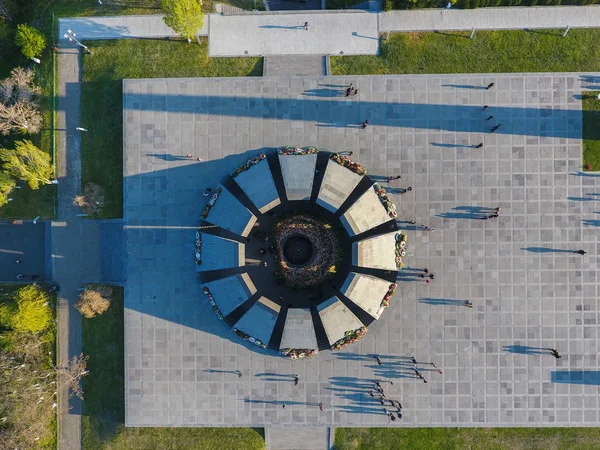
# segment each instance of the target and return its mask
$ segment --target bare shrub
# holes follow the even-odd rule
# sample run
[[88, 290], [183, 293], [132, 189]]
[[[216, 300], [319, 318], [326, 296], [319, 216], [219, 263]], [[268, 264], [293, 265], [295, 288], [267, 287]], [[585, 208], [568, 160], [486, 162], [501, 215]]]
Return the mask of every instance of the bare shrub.
[[82, 291], [76, 304], [75, 307], [85, 318], [92, 318], [105, 312], [109, 308], [112, 295], [112, 289], [110, 286], [102, 285], [96, 285]]
[[93, 216], [98, 215], [103, 207], [105, 202], [104, 188], [94, 183], [87, 183], [85, 186], [82, 194], [75, 197], [73, 204], [80, 207], [83, 213]]

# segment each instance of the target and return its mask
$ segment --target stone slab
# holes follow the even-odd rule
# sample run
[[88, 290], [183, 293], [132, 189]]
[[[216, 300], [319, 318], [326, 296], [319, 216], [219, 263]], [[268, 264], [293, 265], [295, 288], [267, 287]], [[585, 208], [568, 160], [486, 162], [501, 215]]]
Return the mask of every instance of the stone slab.
[[368, 230], [391, 220], [374, 189], [369, 189], [354, 203], [342, 217], [342, 220], [345, 228], [351, 236], [357, 235]]
[[346, 331], [352, 331], [363, 326], [359, 319], [336, 297], [332, 297], [327, 303], [323, 303], [317, 308], [322, 321], [330, 346], [345, 336]]
[[279, 313], [280, 307], [265, 297], [261, 297], [250, 309], [233, 327], [236, 328], [255, 338], [260, 340], [267, 345], [273, 331], [277, 317]]
[[381, 303], [388, 291], [390, 283], [381, 279], [360, 273], [351, 272], [346, 279], [340, 290], [347, 297], [376, 319], [379, 319], [383, 311], [381, 307]]
[[317, 154], [310, 154], [308, 155], [279, 155], [279, 159], [287, 197], [289, 201], [302, 200], [310, 200], [316, 166]]
[[290, 308], [288, 311], [281, 341], [280, 348], [314, 349], [318, 348], [312, 317], [309, 309]]
[[396, 232], [392, 232], [372, 237], [352, 244], [353, 254], [353, 264], [362, 267], [396, 271], [395, 254]]
[[[237, 234], [242, 236], [247, 237], [251, 229], [256, 222], [256, 218], [236, 197], [223, 187], [219, 186], [222, 189], [217, 200], [214, 205], [210, 210], [208, 215], [206, 221]], [[206, 201], [210, 200], [212, 196], [207, 196]]]
[[348, 197], [361, 180], [362, 177], [346, 168], [331, 160], [328, 160], [325, 173], [317, 198], [317, 203], [332, 212], [336, 212], [343, 203]]

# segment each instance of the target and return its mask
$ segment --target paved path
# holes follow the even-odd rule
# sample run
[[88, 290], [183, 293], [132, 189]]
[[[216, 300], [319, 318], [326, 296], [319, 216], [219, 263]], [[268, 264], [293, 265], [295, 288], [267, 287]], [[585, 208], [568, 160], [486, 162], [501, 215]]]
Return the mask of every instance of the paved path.
[[569, 26], [576, 28], [592, 28], [600, 26], [600, 6], [596, 5], [585, 6], [522, 7], [484, 8], [469, 10], [449, 9], [436, 9], [405, 11], [397, 11], [379, 14], [379, 32], [398, 31], [466, 30], [474, 28], [487, 30], [502, 29], [536, 29], [565, 28]]
[[[577, 98], [584, 86], [597, 85], [598, 74], [543, 74], [476, 74], [217, 79], [163, 80], [129, 80], [124, 84], [125, 124], [125, 217], [128, 248], [126, 299], [126, 423], [130, 426], [306, 426], [596, 426], [600, 415], [597, 393], [600, 377], [598, 351], [598, 201], [600, 176], [581, 173], [581, 101]], [[245, 346], [211, 311], [196, 280], [195, 266], [188, 261], [193, 251], [193, 228], [200, 216], [202, 191], [261, 150], [289, 144], [348, 151], [374, 176], [403, 176], [389, 186], [401, 219], [436, 228], [429, 233], [403, 222], [400, 227], [408, 232], [409, 254], [405, 262], [410, 268], [427, 268], [437, 276], [427, 285], [412, 270], [401, 270], [398, 291], [382, 318], [357, 344], [335, 353], [323, 352], [310, 360], [288, 361]], [[388, 398], [400, 400], [405, 409], [402, 424], [388, 420], [378, 400], [367, 395], [373, 379], [381, 379]], [[436, 362], [444, 375], [422, 364], [428, 385], [415, 378], [408, 357], [414, 355], [421, 362]], [[357, 99], [330, 96], [335, 85], [340, 91], [352, 82], [361, 92]], [[556, 348], [565, 353], [561, 360], [535, 353], [535, 347]], [[502, 207], [500, 218], [486, 221], [477, 219], [487, 208]], [[487, 123], [480, 107], [485, 103], [494, 119]], [[565, 252], [581, 248], [590, 252], [583, 257]], [[363, 130], [355, 127], [367, 117], [372, 125]], [[412, 193], [399, 196], [399, 188], [413, 186]], [[300, 384], [296, 387], [288, 374], [300, 374]], [[487, 131], [497, 122], [503, 125], [494, 135]], [[177, 158], [192, 148], [193, 159]], [[374, 361], [373, 353], [381, 355], [382, 367]], [[474, 309], [465, 308], [463, 300], [472, 300]], [[164, 141], [182, 144], [164, 149]], [[494, 81], [494, 90], [481, 88]], [[232, 372], [241, 368], [242, 379]], [[471, 147], [483, 141], [482, 150]]]
[[332, 429], [325, 427], [265, 427], [265, 450], [328, 450], [333, 447], [330, 444], [330, 433], [332, 433]]
[[[376, 54], [379, 46], [377, 27], [377, 14], [359, 11], [321, 13], [315, 11], [307, 14], [291, 13], [239, 15], [226, 16], [210, 15], [209, 50], [210, 56], [230, 56], [247, 55], [251, 56], [300, 54], [307, 55], [339, 54], [342, 52], [349, 55], [366, 54]], [[308, 31], [303, 28], [305, 22], [309, 22]]]
[[[0, 224], [0, 241], [2, 246], [0, 250], [0, 280], [0, 284], [13, 284], [17, 282], [16, 278], [18, 274], [32, 275], [37, 275], [41, 278], [37, 281], [43, 281], [45, 277], [44, 242], [46, 226], [42, 223], [34, 224], [30, 222], [16, 225], [5, 223]], [[22, 262], [18, 264], [15, 264], [16, 259]], [[22, 282], [31, 282], [27, 279], [23, 279]]]
[[[210, 56], [302, 55], [335, 54], [378, 54], [378, 34], [390, 31], [421, 31], [444, 30], [497, 29], [589, 27], [600, 27], [600, 5], [585, 6], [481, 8], [476, 10], [440, 9], [370, 13], [353, 10], [339, 11], [275, 12], [259, 12], [254, 14], [232, 15], [225, 16], [216, 14], [206, 16], [202, 35], [209, 35]], [[79, 39], [110, 39], [140, 37], [164, 37], [177, 35], [162, 22], [162, 15], [82, 18], [64, 18], [59, 20], [60, 33], [61, 37], [68, 28], [74, 29]], [[304, 31], [301, 26], [309, 21], [309, 32]]]
[[[83, 220], [75, 215], [80, 212], [72, 203], [74, 196], [81, 192], [81, 146], [80, 135], [75, 129], [80, 123], [81, 76], [80, 67], [80, 50], [66, 42], [60, 42], [59, 61], [59, 79], [58, 130], [65, 130], [60, 132], [57, 149], [58, 207], [57, 220], [51, 223], [51, 271], [54, 282], [61, 286], [58, 304], [58, 335], [59, 347], [58, 364], [64, 367], [72, 357], [80, 354], [82, 350], [81, 333], [81, 316], [73, 307], [78, 295], [77, 288], [84, 283], [100, 280], [100, 225], [96, 222]], [[59, 395], [59, 446], [61, 450], [81, 449], [81, 425], [82, 403], [76, 398], [69, 400], [67, 391], [62, 389]]]

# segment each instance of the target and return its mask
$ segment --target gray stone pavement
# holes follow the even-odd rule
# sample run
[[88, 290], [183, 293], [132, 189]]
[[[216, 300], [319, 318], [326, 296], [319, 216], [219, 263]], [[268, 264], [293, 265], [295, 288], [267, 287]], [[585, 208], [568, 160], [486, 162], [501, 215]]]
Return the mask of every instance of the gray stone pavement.
[[[80, 354], [82, 350], [81, 333], [81, 316], [73, 307], [77, 299], [77, 288], [86, 282], [99, 281], [101, 272], [100, 255], [100, 223], [83, 220], [77, 216], [80, 210], [72, 204], [74, 196], [81, 192], [81, 144], [79, 132], [74, 129], [80, 125], [81, 74], [80, 69], [80, 50], [61, 40], [58, 58], [59, 71], [58, 88], [58, 127], [59, 131], [57, 151], [58, 207], [57, 220], [51, 222], [50, 262], [53, 281], [60, 286], [58, 305], [58, 364], [64, 367], [72, 357]], [[59, 393], [59, 449], [64, 450], [81, 448], [81, 425], [82, 403], [76, 398], [69, 399], [69, 392], [63, 388]]]
[[538, 29], [565, 28], [569, 26], [573, 28], [597, 28], [600, 23], [600, 7], [596, 5], [585, 6], [515, 7], [469, 9], [465, 10], [455, 9], [435, 9], [404, 11], [395, 11], [379, 14], [379, 32], [399, 31], [464, 30], [478, 29], [483, 30], [508, 29]]
[[[600, 5], [570, 6], [483, 8], [473, 10], [445, 9], [382, 12], [374, 13], [354, 10], [334, 11], [308, 11], [300, 14], [296, 11], [284, 12], [257, 12], [252, 14], [228, 15], [213, 14], [205, 16], [204, 27], [201, 34], [209, 36], [209, 50], [211, 56], [296, 55], [359, 54], [378, 54], [379, 33], [391, 31], [431, 31], [435, 30], [506, 29], [580, 28], [598, 27], [600, 23]], [[59, 18], [60, 37], [69, 28], [75, 31], [79, 39], [109, 39], [177, 36], [174, 32], [163, 23], [161, 15], [121, 16], [70, 18]], [[300, 26], [309, 21], [309, 32], [305, 32]]]
[[[30, 223], [16, 224], [4, 223], [0, 225], [0, 240], [1, 244], [0, 253], [0, 284], [10, 284], [18, 282], [16, 276], [20, 274], [29, 275], [38, 275], [41, 282], [45, 277], [45, 269], [44, 246], [45, 229], [44, 225], [40, 223], [36, 224]], [[18, 260], [21, 261], [18, 265], [14, 262]], [[30, 281], [24, 279], [21, 281]]]
[[[378, 27], [378, 14], [354, 10], [349, 12], [332, 12], [324, 13], [312, 12], [308, 14], [288, 13], [268, 14], [235, 15], [229, 16], [211, 15], [209, 31], [209, 56], [233, 56], [246, 55], [250, 56], [287, 55], [293, 54], [308, 55], [342, 54], [352, 55], [377, 54], [379, 46]], [[304, 22], [309, 22], [308, 31], [303, 28]]]
[[[597, 393], [600, 384], [597, 274], [598, 267], [597, 198], [600, 176], [581, 172], [581, 108], [577, 95], [600, 75], [559, 73], [420, 76], [365, 76], [310, 78], [131, 80], [124, 84], [125, 220], [128, 253], [125, 320], [126, 424], [130, 426], [267, 426], [597, 426], [600, 409]], [[366, 166], [371, 175], [403, 175], [389, 187], [401, 219], [436, 228], [429, 233], [403, 222], [400, 227], [408, 232], [408, 268], [427, 268], [437, 276], [429, 285], [404, 268], [392, 304], [361, 341], [337, 353], [323, 352], [310, 360], [291, 361], [248, 347], [214, 316], [201, 291], [194, 267], [194, 231], [204, 204], [202, 191], [261, 150], [289, 144], [355, 152], [353, 158]], [[366, 395], [373, 379], [380, 379], [388, 398], [400, 400], [404, 407], [403, 423], [388, 421], [378, 400]], [[347, 85], [351, 82], [361, 91], [358, 99], [303, 96], [327, 85]], [[500, 206], [500, 218], [483, 221], [476, 209]], [[414, 378], [408, 356], [419, 360], [428, 385]], [[538, 347], [558, 349], [564, 356], [559, 360], [536, 351]], [[486, 123], [480, 109], [485, 103], [497, 122]], [[503, 124], [496, 134], [487, 133], [490, 124]], [[371, 125], [363, 130], [353, 126], [368, 118]], [[491, 91], [468, 87], [496, 83]], [[288, 374], [300, 374], [300, 383], [296, 388]], [[564, 251], [580, 249], [589, 251], [584, 257]], [[181, 156], [191, 152], [194, 158], [165, 158], [165, 154]], [[427, 362], [437, 363], [444, 375], [428, 367]], [[412, 192], [399, 196], [399, 187], [410, 187]], [[383, 365], [376, 364], [372, 354], [380, 354]], [[473, 310], [463, 306], [463, 300], [473, 301]], [[471, 148], [482, 141], [483, 149]]]

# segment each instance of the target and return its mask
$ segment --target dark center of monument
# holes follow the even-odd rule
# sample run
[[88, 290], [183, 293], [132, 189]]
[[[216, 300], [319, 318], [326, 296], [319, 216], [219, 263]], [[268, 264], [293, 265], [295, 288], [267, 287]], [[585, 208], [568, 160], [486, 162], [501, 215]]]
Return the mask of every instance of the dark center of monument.
[[283, 254], [288, 263], [298, 266], [304, 265], [309, 262], [313, 254], [313, 246], [311, 242], [306, 236], [295, 235], [289, 237], [283, 245]]

